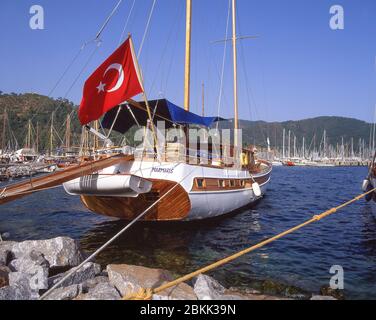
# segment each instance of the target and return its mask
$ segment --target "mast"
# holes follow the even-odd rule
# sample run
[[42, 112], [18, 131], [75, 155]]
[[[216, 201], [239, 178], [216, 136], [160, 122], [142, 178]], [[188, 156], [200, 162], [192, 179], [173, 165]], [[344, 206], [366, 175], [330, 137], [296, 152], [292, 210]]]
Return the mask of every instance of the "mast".
[[50, 134], [50, 156], [52, 155], [53, 145], [53, 124], [54, 118], [54, 114], [52, 111], [51, 119]]
[[[98, 137], [95, 134], [93, 143], [94, 151], [98, 149], [99, 143]], [[97, 132], [99, 129], [99, 123], [97, 119], [94, 123], [94, 127]]]
[[233, 33], [232, 37], [233, 49], [233, 58], [234, 80], [234, 130], [235, 128], [234, 140], [235, 148], [238, 144], [238, 140], [237, 129], [239, 129], [238, 116], [238, 101], [237, 74], [237, 47], [236, 43], [237, 39], [236, 32], [236, 0], [232, 0], [232, 25]]
[[302, 148], [302, 158], [305, 159], [305, 138], [303, 135]]
[[37, 122], [36, 127], [36, 153], [39, 153], [39, 122]]
[[282, 158], [285, 159], [285, 128], [283, 128], [283, 147], [282, 151], [283, 149], [282, 154]]
[[344, 148], [344, 137], [342, 136], [341, 152], [342, 160], [344, 160], [345, 154], [344, 153], [345, 149]]
[[3, 116], [3, 120], [2, 137], [2, 145], [1, 143], [2, 153], [6, 152], [5, 151], [6, 137], [6, 125], [7, 115], [7, 111], [5, 108]]
[[65, 137], [66, 147], [66, 152], [70, 149], [71, 139], [71, 135], [70, 137], [71, 131], [71, 121], [70, 114], [67, 115], [66, 124], [66, 133]]
[[190, 75], [191, 53], [191, 32], [192, 10], [192, 0], [187, 0], [186, 3], [186, 37], [185, 60], [185, 75], [184, 98], [184, 106], [186, 111], [189, 111], [190, 107]]
[[291, 154], [290, 150], [291, 152], [290, 146], [291, 148], [291, 132], [289, 129], [288, 134], [288, 157], [290, 160]]
[[202, 115], [204, 118], [205, 114], [205, 87], [203, 82], [202, 84]]

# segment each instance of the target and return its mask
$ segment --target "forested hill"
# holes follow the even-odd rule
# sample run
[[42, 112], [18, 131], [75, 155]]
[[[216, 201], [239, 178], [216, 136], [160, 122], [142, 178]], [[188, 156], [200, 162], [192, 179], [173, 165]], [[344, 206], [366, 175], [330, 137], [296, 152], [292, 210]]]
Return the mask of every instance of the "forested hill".
[[[282, 147], [282, 141], [283, 127], [286, 131], [286, 140], [287, 142], [288, 131], [291, 130], [291, 144], [295, 134], [297, 141], [297, 147], [301, 146], [303, 136], [305, 137], [307, 146], [314, 143], [318, 146], [322, 140], [324, 129], [327, 133], [327, 140], [328, 144], [336, 145], [336, 143], [340, 143], [343, 136], [346, 144], [349, 144], [352, 137], [356, 148], [360, 138], [365, 140], [365, 144], [368, 145], [371, 124], [355, 119], [339, 117], [318, 117], [297, 121], [275, 122], [269, 123], [261, 121], [249, 121], [241, 120], [240, 125], [243, 130], [243, 142], [266, 146], [266, 140], [268, 136], [272, 147]], [[52, 112], [54, 111], [55, 144], [60, 146], [59, 140], [64, 138], [66, 116], [78, 107], [71, 102], [65, 99], [53, 99], [42, 95], [26, 93], [27, 94], [14, 94], [16, 93], [5, 94], [0, 91], [0, 145], [2, 141], [4, 111], [7, 111], [9, 121], [6, 121], [6, 142], [13, 141], [15, 137], [20, 147], [25, 145], [28, 128], [28, 123], [31, 118], [31, 121], [34, 134], [38, 123], [40, 140], [38, 149], [42, 150], [47, 149], [49, 144], [51, 117]], [[79, 138], [81, 131], [76, 112], [72, 113], [72, 131], [74, 134], [73, 142], [79, 143]], [[221, 127], [232, 127], [232, 122], [222, 122]]]
[[[26, 142], [26, 137], [28, 132], [29, 120], [31, 120], [32, 130], [32, 144], [35, 144], [36, 131], [38, 126], [39, 134], [39, 150], [48, 149], [52, 114], [54, 110], [53, 125], [55, 129], [54, 136], [54, 144], [57, 146], [62, 144], [59, 138], [64, 139], [66, 118], [76, 107], [73, 103], [65, 99], [53, 99], [41, 95], [28, 93], [24, 94], [18, 94], [14, 93], [6, 94], [0, 92], [0, 144], [2, 141], [5, 109], [7, 114], [8, 119], [5, 124], [5, 132], [7, 144], [11, 142], [13, 148], [16, 138], [20, 148], [25, 146]], [[72, 115], [72, 121], [73, 141], [78, 142], [78, 138], [81, 131], [77, 116], [74, 112]]]
[[364, 139], [365, 146], [367, 146], [370, 138], [371, 124], [357, 119], [332, 116], [324, 116], [320, 117], [296, 121], [276, 122], [269, 123], [261, 121], [241, 121], [240, 126], [243, 130], [243, 139], [248, 142], [255, 143], [258, 145], [266, 145], [266, 140], [268, 136], [272, 147], [282, 147], [283, 129], [285, 129], [286, 135], [286, 142], [288, 137], [288, 131], [291, 131], [291, 143], [293, 143], [293, 137], [296, 135], [297, 147], [300, 147], [304, 136], [306, 140], [306, 146], [313, 145], [319, 146], [321, 141], [323, 140], [324, 130], [326, 130], [327, 143], [334, 146], [338, 143], [340, 144], [343, 137], [345, 144], [349, 145], [352, 138], [354, 143], [354, 149], [359, 143], [359, 139]]

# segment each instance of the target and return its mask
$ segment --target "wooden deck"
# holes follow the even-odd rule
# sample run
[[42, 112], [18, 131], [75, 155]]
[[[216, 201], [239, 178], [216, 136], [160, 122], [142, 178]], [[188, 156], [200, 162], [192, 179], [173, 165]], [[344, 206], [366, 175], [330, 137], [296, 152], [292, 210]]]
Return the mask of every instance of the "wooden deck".
[[68, 167], [67, 169], [41, 177], [34, 178], [23, 182], [0, 188], [0, 205], [20, 198], [32, 193], [63, 184], [65, 182], [87, 175], [91, 174], [103, 169], [124, 161], [131, 161], [135, 158], [132, 156], [117, 155], [94, 161], [87, 161], [74, 166]]

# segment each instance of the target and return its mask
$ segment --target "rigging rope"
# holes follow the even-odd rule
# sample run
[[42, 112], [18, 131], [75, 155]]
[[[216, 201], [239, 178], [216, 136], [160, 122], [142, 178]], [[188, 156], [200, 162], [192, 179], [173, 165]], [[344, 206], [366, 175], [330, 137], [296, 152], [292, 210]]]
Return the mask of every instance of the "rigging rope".
[[131, 293], [123, 297], [124, 300], [152, 300], [153, 295], [161, 292], [167, 289], [174, 287], [199, 275], [215, 269], [235, 260], [240, 257], [262, 247], [298, 230], [308, 225], [319, 221], [331, 215], [355, 202], [376, 191], [376, 188], [373, 189], [354, 198], [336, 207], [330, 209], [318, 215], [315, 215], [310, 219], [277, 235], [263, 241], [244, 250], [238, 252], [234, 254], [209, 265], [177, 279], [162, 285], [154, 289], [152, 288], [142, 288], [137, 292]]
[[142, 52], [143, 46], [148, 32], [152, 16], [154, 11], [155, 5], [157, 0], [153, 0], [153, 3], [151, 9], [145, 29], [141, 43], [137, 56], [137, 59], [139, 59]]
[[[222, 101], [223, 88], [224, 72], [226, 59], [227, 47], [227, 43], [229, 28], [229, 24], [231, 8], [231, 0], [229, 0], [228, 7], [228, 11], [226, 27], [225, 43], [224, 47], [224, 51], [223, 56], [221, 73], [220, 84], [220, 89], [218, 101], [217, 112], [217, 116], [219, 119], [220, 114], [220, 110]], [[218, 131], [219, 122], [217, 122], [216, 128]]]
[[119, 7], [123, 0], [119, 0], [115, 7], [113, 9], [110, 14], [107, 18], [102, 26], [99, 31], [98, 31], [94, 40], [98, 40], [111, 19]]
[[133, 2], [129, 13], [127, 18], [123, 29], [120, 37], [118, 45], [120, 46], [120, 45], [123, 41], [125, 32], [126, 30], [131, 16], [135, 5], [136, 0], [133, 0]]

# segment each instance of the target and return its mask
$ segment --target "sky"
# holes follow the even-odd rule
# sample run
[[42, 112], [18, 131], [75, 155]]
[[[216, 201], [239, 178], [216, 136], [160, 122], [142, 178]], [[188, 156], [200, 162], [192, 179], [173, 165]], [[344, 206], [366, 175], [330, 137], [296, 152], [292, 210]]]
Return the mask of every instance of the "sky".
[[[373, 38], [376, 33], [376, 0], [237, 0], [238, 36], [258, 36], [253, 39], [246, 39], [238, 41], [239, 97], [240, 118], [250, 120], [280, 121], [296, 120], [325, 115], [352, 117], [372, 122], [376, 100], [376, 43]], [[123, 31], [125, 36], [131, 32], [137, 52], [139, 48], [153, 0], [136, 0], [127, 26], [125, 24], [134, 0], [124, 0], [102, 34], [100, 47], [96, 47], [92, 40], [118, 0], [2, 0], [0, 4], [0, 90], [7, 93], [33, 92], [56, 97], [64, 97], [79, 105], [81, 99], [83, 84], [87, 78], [119, 45]], [[229, 0], [193, 0], [192, 43], [191, 111], [201, 113], [202, 82], [205, 86], [205, 110], [207, 115], [220, 115], [224, 117], [233, 117], [233, 96], [232, 53], [231, 42], [227, 43], [224, 73], [222, 104], [218, 107], [222, 63], [226, 43], [214, 41], [225, 39]], [[185, 0], [157, 0], [147, 36], [139, 60], [145, 82], [146, 93], [150, 99], [164, 97], [183, 107], [184, 78]], [[38, 4], [44, 8], [45, 30], [32, 30], [29, 25], [31, 6]], [[333, 5], [341, 5], [344, 9], [344, 30], [332, 30], [328, 24], [332, 15], [328, 12]], [[66, 75], [64, 70], [73, 62]]]

